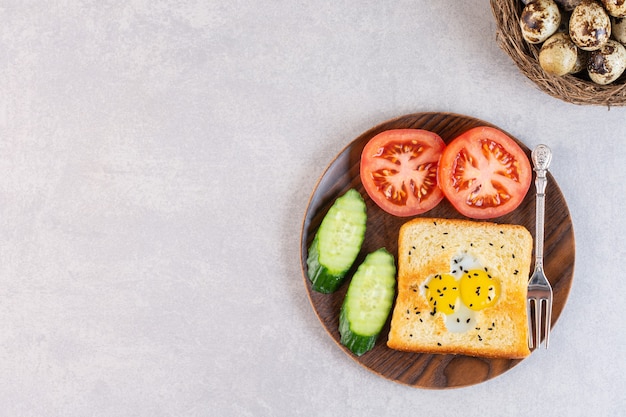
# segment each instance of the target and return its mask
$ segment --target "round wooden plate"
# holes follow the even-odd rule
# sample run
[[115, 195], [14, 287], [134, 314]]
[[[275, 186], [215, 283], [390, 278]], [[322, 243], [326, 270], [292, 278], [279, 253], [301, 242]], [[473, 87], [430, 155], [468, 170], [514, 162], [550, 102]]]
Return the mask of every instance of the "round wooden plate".
[[[314, 310], [328, 333], [350, 357], [374, 373], [399, 383], [422, 388], [440, 389], [466, 386], [480, 383], [500, 375], [518, 364], [521, 360], [479, 358], [460, 355], [442, 355], [407, 353], [389, 349], [386, 345], [390, 322], [389, 318], [374, 348], [360, 357], [353, 354], [340, 343], [340, 335], [338, 331], [339, 313], [348, 285], [349, 279], [333, 294], [323, 294], [313, 291], [306, 274], [306, 261], [308, 248], [324, 216], [336, 198], [351, 188], [356, 188], [366, 200], [368, 217], [365, 241], [349, 277], [363, 260], [366, 254], [381, 247], [386, 247], [397, 259], [398, 233], [400, 226], [409, 219], [392, 216], [383, 211], [369, 198], [362, 185], [359, 174], [360, 158], [363, 147], [375, 135], [385, 130], [401, 128], [416, 128], [430, 130], [440, 135], [446, 143], [468, 129], [479, 126], [496, 126], [478, 119], [462, 115], [448, 113], [426, 112], [406, 115], [383, 123], [362, 134], [342, 150], [326, 169], [313, 191], [303, 223], [301, 238], [301, 261], [305, 286]], [[548, 172], [548, 185], [546, 193], [546, 219], [544, 253], [544, 268], [554, 290], [553, 314], [552, 327], [556, 323], [564, 307], [572, 284], [575, 258], [575, 244], [573, 228], [568, 208], [563, 195], [552, 175]], [[514, 212], [491, 221], [499, 223], [519, 224], [524, 226], [535, 236], [535, 188], [533, 183], [523, 203]], [[421, 216], [427, 217], [464, 218], [444, 199], [437, 207]], [[516, 138], [516, 140], [530, 159], [530, 150]]]

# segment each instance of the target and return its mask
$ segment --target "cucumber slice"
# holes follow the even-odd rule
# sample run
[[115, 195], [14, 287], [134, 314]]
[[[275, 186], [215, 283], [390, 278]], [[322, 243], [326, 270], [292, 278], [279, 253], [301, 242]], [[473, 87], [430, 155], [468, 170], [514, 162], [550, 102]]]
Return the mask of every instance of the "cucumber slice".
[[384, 247], [367, 255], [364, 261], [358, 268], [351, 281], [341, 308], [340, 315], [339, 331], [341, 336], [341, 343], [358, 356], [360, 356], [373, 348], [378, 337], [390, 313], [395, 295], [396, 281], [396, 270], [394, 257]]
[[323, 293], [332, 293], [343, 283], [346, 274], [354, 262], [361, 248], [365, 235], [367, 216], [365, 203], [359, 192], [354, 189], [350, 189], [335, 201], [322, 221], [320, 226], [309, 249], [307, 261], [307, 274], [312, 284], [313, 290]]

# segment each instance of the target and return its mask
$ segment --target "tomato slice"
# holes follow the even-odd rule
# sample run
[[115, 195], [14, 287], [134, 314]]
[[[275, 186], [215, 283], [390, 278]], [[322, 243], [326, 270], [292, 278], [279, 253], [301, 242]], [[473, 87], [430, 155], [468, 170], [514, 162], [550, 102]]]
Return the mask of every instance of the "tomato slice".
[[446, 197], [461, 214], [474, 219], [489, 219], [502, 216], [516, 209], [524, 199], [529, 189], [532, 177], [532, 170], [527, 155], [515, 141], [500, 130], [489, 127], [478, 127], [469, 130], [455, 138], [448, 144], [441, 158], [438, 174], [439, 185]]
[[403, 217], [424, 213], [434, 207], [443, 199], [443, 195], [437, 183], [437, 171], [439, 160], [446, 145], [440, 136], [430, 131], [419, 129], [393, 129], [382, 132], [375, 136], [366, 144], [361, 155], [360, 174], [361, 180], [368, 195], [381, 209], [393, 215]]

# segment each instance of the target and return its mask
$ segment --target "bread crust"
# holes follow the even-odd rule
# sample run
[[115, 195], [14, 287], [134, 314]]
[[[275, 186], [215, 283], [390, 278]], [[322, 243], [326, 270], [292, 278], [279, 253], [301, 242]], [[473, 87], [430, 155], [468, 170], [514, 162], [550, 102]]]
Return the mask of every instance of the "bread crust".
[[[392, 315], [391, 325], [387, 344], [390, 348], [402, 351], [426, 353], [455, 354], [496, 358], [523, 358], [531, 354], [528, 345], [528, 322], [526, 304], [527, 287], [533, 246], [532, 236], [526, 228], [516, 225], [453, 219], [427, 218], [417, 218], [407, 222], [400, 228], [398, 251], [398, 294]], [[433, 312], [425, 295], [424, 284], [433, 275], [448, 272], [451, 267], [451, 260], [461, 253], [469, 254], [483, 265], [500, 281], [500, 295], [493, 305], [473, 313], [472, 328], [461, 332], [451, 332], [446, 326], [447, 316], [440, 312]]]

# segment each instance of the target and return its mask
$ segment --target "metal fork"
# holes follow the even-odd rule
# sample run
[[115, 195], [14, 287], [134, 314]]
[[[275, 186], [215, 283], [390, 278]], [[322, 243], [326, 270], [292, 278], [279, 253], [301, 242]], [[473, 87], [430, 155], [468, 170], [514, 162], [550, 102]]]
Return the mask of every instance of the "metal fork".
[[547, 183], [546, 175], [552, 158], [552, 153], [549, 147], [545, 145], [539, 145], [532, 151], [531, 156], [536, 174], [535, 184], [536, 188], [536, 224], [535, 247], [535, 269], [529, 281], [527, 298], [529, 337], [529, 348], [540, 347], [541, 343], [541, 332], [543, 328], [543, 338], [546, 350], [548, 347], [549, 335], [551, 327], [551, 319], [553, 294], [551, 286], [544, 273], [543, 260], [544, 228], [545, 202], [545, 191]]

